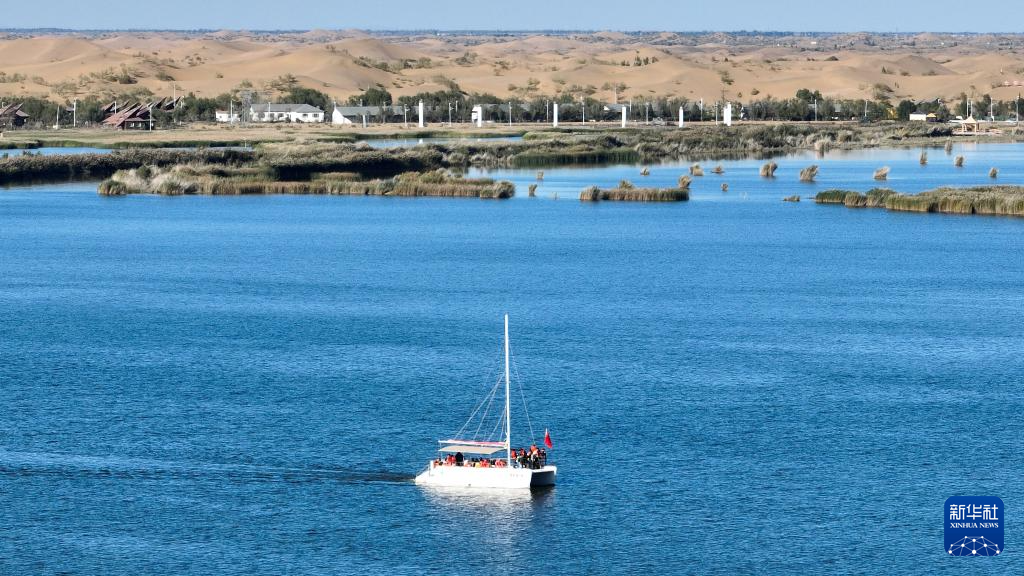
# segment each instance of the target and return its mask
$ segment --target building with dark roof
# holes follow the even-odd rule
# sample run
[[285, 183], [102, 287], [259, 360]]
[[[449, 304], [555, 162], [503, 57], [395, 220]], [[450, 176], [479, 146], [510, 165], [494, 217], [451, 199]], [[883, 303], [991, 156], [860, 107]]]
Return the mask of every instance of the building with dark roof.
[[21, 110], [22, 104], [18, 103], [4, 106], [0, 106], [0, 130], [22, 127], [31, 116]]
[[401, 105], [391, 106], [338, 106], [336, 105], [332, 114], [332, 123], [336, 125], [341, 125], [362, 124], [364, 117], [368, 123], [373, 122], [386, 122], [390, 120], [395, 121], [404, 119], [406, 111], [406, 107]]

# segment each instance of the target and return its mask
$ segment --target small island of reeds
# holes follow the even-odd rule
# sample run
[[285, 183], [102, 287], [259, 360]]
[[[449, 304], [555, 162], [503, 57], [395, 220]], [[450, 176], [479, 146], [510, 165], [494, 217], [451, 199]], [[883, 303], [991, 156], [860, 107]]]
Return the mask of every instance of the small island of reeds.
[[689, 187], [669, 188], [637, 188], [627, 181], [623, 181], [616, 188], [604, 189], [594, 186], [588, 187], [580, 193], [580, 200], [589, 202], [606, 201], [651, 202], [668, 202], [689, 201]]
[[165, 168], [144, 166], [139, 168], [119, 171], [99, 185], [99, 195], [116, 196], [132, 194], [183, 195], [228, 195], [283, 194], [400, 196], [405, 197], [471, 197], [487, 199], [507, 199], [515, 195], [515, 187], [511, 182], [463, 178], [443, 170], [403, 173], [390, 178], [366, 179], [355, 173], [348, 172], [318, 173], [308, 180], [295, 181], [275, 179], [263, 169], [248, 167], [234, 168], [206, 165], [179, 165]]
[[999, 215], [1024, 216], [1024, 186], [978, 186], [961, 188], [945, 187], [911, 195], [903, 194], [889, 189], [875, 188], [864, 194], [855, 191], [841, 190], [829, 190], [818, 193], [815, 198], [815, 202], [821, 204], [841, 204], [853, 208], [883, 208], [895, 211], [960, 214]]

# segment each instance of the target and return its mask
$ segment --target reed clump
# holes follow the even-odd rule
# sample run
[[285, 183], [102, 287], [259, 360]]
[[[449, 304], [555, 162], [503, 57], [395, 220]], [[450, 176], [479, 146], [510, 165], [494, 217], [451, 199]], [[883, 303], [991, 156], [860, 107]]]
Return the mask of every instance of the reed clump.
[[927, 151], [922, 151], [919, 158], [919, 164], [923, 166], [928, 164], [928, 155]]
[[873, 179], [883, 181], [881, 180], [886, 180], [888, 175], [890, 171], [890, 168], [886, 166], [887, 167], [882, 167], [878, 169], [874, 172]]
[[799, 195], [792, 195], [783, 198], [784, 203], [785, 202], [797, 202], [797, 203], [801, 201], [801, 196]]
[[0, 185], [16, 183], [100, 179], [108, 177], [120, 170], [134, 169], [143, 166], [167, 166], [190, 163], [230, 166], [253, 162], [254, 152], [241, 150], [212, 150], [206, 149], [186, 150], [132, 149], [114, 151], [106, 154], [40, 155], [14, 156], [0, 161]]
[[815, 203], [822, 204], [843, 204], [846, 196], [850, 191], [835, 189], [831, 189], [829, 190], [821, 191], [815, 195]]
[[677, 188], [681, 190], [689, 190], [692, 180], [690, 176], [684, 175], [678, 179], [677, 184]]
[[876, 188], [863, 195], [857, 192], [840, 190], [823, 191], [815, 197], [815, 202], [823, 204], [843, 204], [849, 207], [880, 207], [894, 211], [934, 213], [1024, 216], [1024, 186], [981, 186], [962, 188], [941, 188], [912, 195], [904, 195], [889, 189]]
[[892, 196], [898, 195], [898, 193], [890, 189], [884, 188], [875, 188], [868, 191], [866, 195], [866, 207], [884, 207], [888, 198]]
[[944, 150], [947, 155], [951, 155], [953, 147], [953, 145], [952, 140], [947, 140], [944, 147]]
[[404, 173], [388, 179], [362, 179], [351, 173], [329, 173], [317, 174], [309, 180], [295, 181], [280, 181], [259, 168], [245, 167], [229, 170], [218, 170], [199, 165], [179, 165], [167, 168], [150, 167], [120, 171], [101, 183], [98, 192], [102, 195], [148, 194], [167, 195], [251, 195], [290, 194], [395, 196], [418, 197], [472, 197], [488, 199], [505, 199], [514, 196], [515, 191], [513, 183], [488, 179], [467, 179], [452, 175], [442, 170], [419, 173]]
[[729, 188], [729, 187], [728, 183], [723, 183], [722, 182], [721, 187], [722, 192], [728, 192]]
[[811, 165], [801, 170], [799, 174], [799, 178], [801, 182], [813, 182], [818, 174], [820, 168], [816, 165]]
[[724, 169], [722, 165], [718, 163], [712, 171], [715, 175], [720, 175], [724, 174]]
[[446, 164], [443, 153], [434, 147], [418, 147], [414, 149], [385, 150], [350, 144], [324, 143], [301, 143], [297, 144], [262, 144], [257, 151], [257, 160], [260, 165], [266, 167], [274, 178], [283, 181], [305, 181], [311, 179], [314, 174], [332, 172], [355, 172], [367, 178], [391, 177], [408, 172], [428, 172], [442, 167]]
[[896, 195], [887, 199], [885, 207], [890, 210], [897, 211], [920, 212], [934, 212], [938, 211], [938, 202], [933, 198], [919, 195], [915, 196]]
[[529, 185], [528, 190], [528, 197], [536, 197], [536, 191], [538, 187], [539, 186], [535, 183]]
[[592, 202], [603, 201], [659, 202], [676, 202], [689, 200], [689, 190], [679, 189], [629, 188], [601, 189], [593, 185], [580, 193], [580, 200]]
[[761, 166], [760, 171], [760, 176], [764, 178], [773, 178], [778, 167], [777, 163], [770, 161]]
[[843, 203], [846, 207], [853, 208], [867, 207], [867, 197], [857, 192], [848, 192], [843, 199]]
[[964, 164], [964, 156], [960, 155], [957, 155], [954, 161], [954, 166], [958, 168], [962, 168]]
[[584, 148], [554, 148], [549, 150], [527, 150], [516, 154], [506, 161], [499, 157], [493, 162], [471, 162], [472, 165], [486, 165], [509, 166], [523, 168], [542, 166], [581, 165], [588, 165], [612, 163], [634, 163], [641, 159], [634, 150], [629, 148], [602, 149]]
[[494, 180], [485, 178], [467, 179], [451, 175], [445, 171], [440, 170], [428, 173], [408, 173], [399, 175], [391, 180], [392, 189], [382, 195], [426, 197], [475, 197], [483, 199], [506, 199], [515, 196], [515, 187], [511, 182]]
[[989, 172], [989, 178], [994, 179], [998, 178], [998, 170], [996, 167], [992, 167]]
[[694, 164], [690, 166], [689, 171], [690, 175], [694, 177], [700, 177], [704, 176], [703, 168], [699, 164]]
[[648, 176], [650, 175], [650, 171], [648, 167], [643, 167], [640, 173], [641, 176]]

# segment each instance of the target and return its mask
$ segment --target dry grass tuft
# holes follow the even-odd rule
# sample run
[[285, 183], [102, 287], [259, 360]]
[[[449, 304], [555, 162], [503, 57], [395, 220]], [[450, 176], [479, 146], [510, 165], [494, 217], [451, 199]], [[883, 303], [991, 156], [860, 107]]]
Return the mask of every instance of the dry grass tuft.
[[580, 193], [580, 200], [592, 202], [605, 201], [659, 202], [676, 202], [689, 200], [689, 190], [677, 189], [655, 189], [631, 188], [601, 189], [593, 185]]
[[801, 170], [799, 174], [799, 178], [801, 182], [813, 182], [818, 174], [820, 168], [816, 165], [811, 165]]

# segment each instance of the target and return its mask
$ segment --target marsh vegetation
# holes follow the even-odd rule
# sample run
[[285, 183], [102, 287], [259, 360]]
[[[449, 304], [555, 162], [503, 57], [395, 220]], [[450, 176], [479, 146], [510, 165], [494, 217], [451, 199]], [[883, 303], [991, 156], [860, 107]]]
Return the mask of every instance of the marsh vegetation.
[[855, 191], [841, 190], [829, 190], [818, 193], [815, 198], [815, 202], [821, 204], [843, 204], [848, 207], [879, 207], [895, 211], [951, 213], [949, 214], [972, 214], [1024, 216], [1024, 186], [976, 186], [962, 188], [944, 187], [912, 195], [902, 194], [892, 190], [879, 188], [873, 189], [864, 194]]

